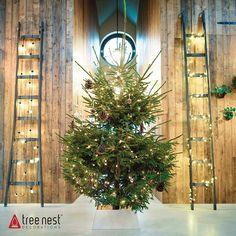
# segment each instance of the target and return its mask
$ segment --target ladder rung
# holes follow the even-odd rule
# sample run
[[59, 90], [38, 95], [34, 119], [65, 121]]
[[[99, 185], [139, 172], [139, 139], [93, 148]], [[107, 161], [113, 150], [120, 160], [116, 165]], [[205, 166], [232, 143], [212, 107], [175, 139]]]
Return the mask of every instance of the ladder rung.
[[38, 75], [17, 75], [17, 79], [38, 79]]
[[17, 120], [37, 120], [38, 118], [37, 117], [25, 116], [19, 116], [18, 115]]
[[203, 38], [204, 36], [204, 34], [198, 35], [200, 34], [186, 34], [186, 37], [190, 37], [199, 38]]
[[31, 142], [38, 141], [38, 138], [17, 138], [14, 140], [19, 141]]
[[20, 38], [21, 40], [28, 39], [38, 39], [39, 40], [40, 39], [40, 35], [21, 35]]
[[192, 160], [192, 164], [211, 164], [211, 161], [206, 159], [204, 160]]
[[34, 95], [30, 96], [18, 96], [17, 99], [38, 99], [38, 96], [37, 95]]
[[187, 57], [205, 57], [206, 54], [204, 53], [187, 53]]
[[209, 115], [205, 115], [200, 114], [196, 115], [191, 115], [190, 118], [192, 120], [208, 120], [210, 118]]
[[207, 74], [205, 73], [195, 73], [187, 75], [191, 78], [203, 78], [207, 77]]
[[208, 187], [210, 184], [211, 183], [199, 182], [193, 182], [192, 185], [196, 187]]
[[32, 159], [18, 160], [12, 160], [12, 163], [15, 164], [34, 164], [38, 162], [39, 160], [39, 158], [35, 159], [37, 158], [32, 158]]
[[208, 142], [210, 139], [207, 137], [192, 137], [191, 136], [190, 141], [197, 142]]
[[39, 181], [31, 182], [21, 182], [15, 181], [13, 182], [14, 181], [10, 182], [10, 185], [23, 186], [36, 186], [40, 185], [40, 182]]
[[38, 55], [18, 55], [18, 58], [21, 59], [38, 59], [41, 57]]
[[191, 94], [190, 97], [195, 98], [207, 98], [208, 96], [208, 94]]

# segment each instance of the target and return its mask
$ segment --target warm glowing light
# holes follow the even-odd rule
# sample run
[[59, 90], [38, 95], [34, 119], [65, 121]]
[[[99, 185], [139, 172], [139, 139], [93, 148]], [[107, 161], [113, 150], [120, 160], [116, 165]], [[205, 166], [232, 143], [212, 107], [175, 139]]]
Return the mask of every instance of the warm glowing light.
[[23, 139], [21, 141], [22, 144], [26, 143], [26, 141], [27, 140]]
[[114, 91], [116, 95], [120, 95], [121, 92], [121, 88], [120, 87], [116, 87], [115, 86]]

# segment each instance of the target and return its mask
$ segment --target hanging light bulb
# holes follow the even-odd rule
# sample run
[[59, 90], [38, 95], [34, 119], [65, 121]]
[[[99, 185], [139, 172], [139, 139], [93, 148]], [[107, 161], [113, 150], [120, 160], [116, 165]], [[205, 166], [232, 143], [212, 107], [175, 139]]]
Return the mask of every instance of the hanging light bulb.
[[33, 194], [34, 192], [33, 188], [31, 186], [30, 191], [30, 193]]

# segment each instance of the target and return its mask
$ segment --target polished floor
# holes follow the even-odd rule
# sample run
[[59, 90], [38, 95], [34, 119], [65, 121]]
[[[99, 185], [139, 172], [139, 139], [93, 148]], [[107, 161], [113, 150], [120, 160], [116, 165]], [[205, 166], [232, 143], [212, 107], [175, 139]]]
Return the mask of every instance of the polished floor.
[[[189, 211], [189, 205], [179, 205], [175, 204], [171, 205], [163, 205], [157, 199], [150, 202], [149, 209], [142, 213], [138, 213], [138, 217], [140, 226], [140, 230], [91, 230], [92, 225], [95, 212], [94, 204], [88, 198], [81, 196], [75, 203], [66, 205], [64, 204], [48, 204], [43, 208], [41, 208], [37, 205], [17, 205], [11, 204], [6, 208], [0, 205], [0, 236], [6, 236], [10, 235], [19, 236], [23, 236], [34, 235], [39, 236], [43, 235], [52, 236], [56, 235], [59, 236], [110, 236], [213, 236], [236, 236], [236, 204], [218, 204], [218, 211], [211, 210], [211, 205], [197, 205], [195, 211]], [[8, 226], [14, 213], [19, 219], [24, 213], [24, 216], [43, 217], [52, 217], [60, 215], [60, 228], [50, 229], [52, 228], [34, 229], [8, 229]]]

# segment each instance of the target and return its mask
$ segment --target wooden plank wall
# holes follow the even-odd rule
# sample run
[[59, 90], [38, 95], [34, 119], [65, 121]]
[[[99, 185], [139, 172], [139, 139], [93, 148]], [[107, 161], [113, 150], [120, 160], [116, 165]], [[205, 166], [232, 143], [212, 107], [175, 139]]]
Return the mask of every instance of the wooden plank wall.
[[[6, 166], [9, 155], [10, 137], [12, 125], [12, 116], [15, 76], [15, 63], [16, 27], [19, 20], [23, 22], [24, 30], [30, 32], [36, 29], [39, 23], [39, 19], [43, 19], [46, 23], [45, 42], [45, 60], [43, 74], [44, 78], [43, 85], [43, 160], [45, 187], [45, 202], [71, 202], [74, 198], [71, 188], [64, 183], [59, 165], [60, 151], [57, 134], [63, 134], [69, 121], [65, 115], [75, 111], [82, 112], [84, 108], [81, 100], [80, 85], [85, 76], [77, 68], [73, 70], [73, 52], [75, 58], [87, 68], [92, 69], [91, 63], [92, 59], [91, 46], [97, 47], [98, 43], [96, 27], [96, 15], [90, 13], [95, 11], [93, 2], [83, 0], [76, 0], [78, 16], [77, 21], [73, 22], [73, 14], [74, 4], [72, 0], [50, 1], [38, 1], [22, 0], [16, 1], [6, 0], [5, 21], [0, 21], [5, 27], [5, 32], [0, 31], [0, 35], [4, 40], [4, 48], [0, 48], [0, 74], [4, 79], [4, 130], [5, 134], [4, 141], [4, 175], [6, 175]], [[159, 1], [149, 0], [140, 3], [148, 2], [147, 6], [143, 5], [137, 29], [137, 42], [139, 54], [139, 62], [143, 67], [152, 60], [153, 54], [144, 53], [143, 46], [146, 52], [158, 50], [158, 37], [161, 37], [162, 56], [161, 61], [161, 81], [167, 81], [167, 86], [163, 89], [171, 89], [172, 91], [163, 103], [166, 114], [163, 118], [172, 121], [163, 128], [163, 132], [169, 139], [183, 134], [176, 151], [184, 151], [178, 158], [178, 168], [175, 169], [176, 175], [168, 192], [161, 196], [164, 203], [188, 203], [189, 181], [185, 139], [186, 127], [184, 90], [184, 79], [182, 73], [182, 66], [181, 41], [179, 32], [180, 22], [178, 16], [182, 9], [187, 9], [191, 17], [190, 22], [196, 23], [197, 16], [201, 10], [206, 9], [206, 13], [210, 58], [210, 69], [213, 85], [230, 84], [233, 74], [236, 74], [236, 57], [234, 47], [236, 36], [236, 26], [218, 26], [216, 21], [227, 20], [235, 21], [236, 12], [235, 1], [231, 0], [189, 1], [182, 1], [182, 6], [180, 0]], [[236, 148], [236, 119], [226, 122], [222, 117], [222, 110], [227, 106], [236, 106], [236, 91], [222, 100], [213, 99], [213, 107], [216, 160], [217, 190], [218, 201], [224, 203], [236, 202], [235, 166]], [[160, 36], [156, 35], [158, 31], [156, 20], [158, 8], [160, 11]], [[73, 35], [74, 23], [78, 25], [78, 31]], [[11, 196], [11, 202], [24, 201]], [[207, 201], [202, 195], [198, 202]], [[72, 73], [80, 79], [72, 79]], [[160, 2], [160, 7], [152, 5]], [[88, 55], [85, 60], [81, 55]], [[73, 101], [77, 108], [73, 107]]]
[[[71, 188], [63, 179], [60, 167], [60, 162], [61, 146], [58, 140], [58, 135], [63, 135], [70, 121], [66, 114], [72, 114], [74, 110], [73, 97], [73, 54], [74, 16], [74, 0], [53, 0], [49, 1], [43, 0], [20, 0], [18, 1], [6, 0], [5, 20], [0, 22], [5, 26], [5, 42], [3, 50], [5, 54], [4, 61], [0, 60], [0, 73], [5, 64], [5, 70], [3, 74], [4, 83], [5, 87], [4, 92], [5, 101], [4, 128], [5, 133], [4, 144], [4, 180], [7, 173], [7, 163], [9, 156], [10, 141], [12, 126], [12, 116], [14, 96], [15, 74], [16, 38], [16, 32], [17, 22], [21, 20], [23, 27], [23, 33], [37, 33], [40, 21], [44, 21], [45, 25], [44, 42], [43, 84], [42, 92], [42, 138], [43, 160], [43, 172], [44, 184], [45, 202], [50, 203], [68, 203], [73, 201], [76, 197]], [[94, 37], [94, 33], [95, 29], [91, 26], [95, 23], [96, 15], [90, 13], [94, 11], [95, 4], [90, 1], [76, 1], [77, 9], [83, 9], [83, 16], [79, 15], [81, 24], [83, 25], [83, 33], [76, 36], [80, 41], [84, 45], [91, 41], [87, 37]], [[14, 188], [10, 197], [10, 202], [36, 202], [40, 199], [38, 194], [33, 197], [15, 197]], [[2, 197], [3, 193], [0, 189], [0, 201]], [[0, 30], [0, 38], [3, 36]], [[83, 56], [88, 52], [85, 50]], [[24, 191], [24, 188], [19, 191]], [[94, 32], [89, 34], [88, 32]]]
[[99, 56], [99, 47], [100, 43], [99, 39], [98, 20], [97, 15], [96, 4], [95, 0], [75, 0], [74, 29], [74, 39], [73, 53], [74, 57], [73, 78], [73, 100], [75, 105], [73, 108], [74, 113], [78, 116], [84, 119], [88, 115], [85, 111], [86, 109], [82, 96], [86, 95], [82, 88], [82, 84], [84, 84], [84, 80], [88, 79], [88, 75], [75, 63], [75, 61], [84, 67], [87, 71], [94, 71], [95, 67], [95, 63], [97, 63], [95, 54], [93, 48]]
[[[161, 118], [161, 122], [169, 120], [172, 122], [162, 126], [162, 133], [168, 138], [173, 138], [182, 134], [183, 132], [182, 127], [183, 111], [182, 97], [183, 99], [181, 60], [182, 62], [180, 31], [180, 23], [178, 19], [178, 15], [180, 11], [180, 1], [163, 1], [161, 0], [157, 1], [153, 0], [145, 1], [140, 1], [138, 24], [137, 25], [137, 40], [138, 58], [143, 58], [138, 62], [142, 65], [138, 65], [141, 70], [146, 67], [158, 52], [161, 47], [162, 51], [160, 59], [152, 69], [157, 70], [153, 77], [154, 81], [159, 78], [161, 83], [166, 83], [161, 91], [163, 92], [171, 90], [167, 98], [162, 101], [162, 106], [164, 110], [164, 114]], [[172, 181], [170, 189], [169, 187], [170, 194], [155, 193], [157, 197], [164, 202], [170, 202], [167, 198], [171, 196], [175, 202], [180, 202], [187, 201], [188, 197], [186, 191], [188, 188], [188, 173], [187, 160], [182, 154], [177, 156], [178, 162], [178, 167], [173, 171], [177, 174]], [[183, 137], [178, 140], [179, 144], [176, 149], [177, 152], [183, 152]], [[174, 79], [178, 77], [178, 81]]]
[[[142, 74], [148, 66], [161, 50], [161, 39], [160, 34], [161, 36], [160, 17], [160, 0], [154, 0], [144, 1], [140, 0], [138, 21], [136, 29], [136, 40], [137, 62], [137, 70]], [[161, 74], [161, 65], [162, 63], [160, 55], [150, 70], [154, 73], [148, 78], [151, 83], [151, 87], [156, 81], [158, 81], [156, 87], [157, 88], [161, 85], [162, 81]], [[162, 200], [162, 194], [155, 193], [158, 198]], [[163, 118], [157, 121], [157, 123], [161, 123], [160, 122], [165, 119]], [[152, 23], [150, 26], [150, 21]], [[146, 13], [149, 12], [149, 14]]]
[[167, 138], [171, 139], [180, 135], [184, 135], [177, 140], [176, 152], [180, 152], [182, 154], [177, 155], [177, 166], [174, 171], [175, 175], [171, 182], [171, 185], [168, 189], [168, 195], [165, 191], [163, 194], [163, 202], [168, 203], [172, 202], [179, 203], [188, 203], [189, 184], [188, 165], [187, 152], [186, 148], [185, 135], [186, 130], [184, 130], [183, 123], [186, 123], [185, 110], [185, 105], [184, 101], [185, 97], [185, 84], [182, 72], [182, 62], [181, 39], [181, 22], [179, 18], [180, 9], [181, 5], [179, 0], [174, 0], [170, 1], [161, 1], [161, 41], [163, 50], [162, 59], [162, 79], [168, 83], [166, 89], [171, 91], [168, 95], [166, 103], [162, 104], [167, 113], [165, 119], [171, 121], [164, 126], [163, 127], [162, 132]]
[[45, 45], [44, 47], [45, 57], [43, 74], [45, 79], [43, 82], [42, 92], [43, 90], [42, 111], [42, 119], [43, 125], [42, 130], [43, 159], [44, 188], [45, 202], [71, 202], [73, 199], [72, 189], [64, 182], [60, 167], [60, 156], [61, 146], [58, 140], [58, 135], [62, 135], [65, 131], [69, 122], [67, 118], [67, 114], [72, 112], [72, 84], [73, 40], [73, 0], [65, 1], [66, 0], [60, 1], [53, 0], [51, 1], [43, 1], [40, 6], [40, 19], [46, 22], [45, 39]]
[[5, 9], [5, 0], [0, 0], [0, 192], [3, 186], [3, 160], [4, 136], [4, 126], [3, 122], [4, 118], [4, 70], [5, 72], [4, 65], [4, 43], [5, 33], [4, 29]]
[[[222, 84], [231, 85], [232, 78], [236, 73], [236, 53], [234, 49], [236, 40], [236, 26], [224, 26], [215, 24], [219, 21], [236, 21], [236, 5], [235, 1], [231, 0], [228, 1], [224, 0], [219, 1], [215, 0], [207, 3], [199, 1], [196, 2], [195, 10], [196, 14], [203, 9], [207, 8], [206, 14], [210, 57], [211, 62], [210, 67], [212, 82], [214, 86], [217, 85], [221, 86]], [[213, 103], [214, 124], [215, 140], [216, 166], [217, 186], [217, 190], [219, 202], [226, 203], [236, 203], [236, 180], [234, 177], [234, 161], [236, 154], [236, 119], [229, 121], [223, 120], [222, 113], [223, 109], [228, 106], [236, 107], [236, 91], [221, 100], [214, 98]]]
[[[206, 17], [208, 37], [210, 64], [210, 70], [213, 86], [225, 84], [230, 85], [233, 75], [236, 74], [236, 56], [234, 48], [236, 33], [236, 27], [217, 25], [217, 21], [236, 21], [236, 12], [235, 1], [216, 0], [206, 1], [197, 0], [193, 1], [189, 1], [172, 0], [168, 1], [160, 0], [160, 5], [161, 19], [160, 23], [161, 29], [161, 45], [162, 51], [161, 70], [162, 80], [167, 82], [165, 89], [172, 90], [167, 99], [163, 104], [166, 114], [166, 119], [172, 121], [161, 130], [168, 138], [172, 138], [180, 134], [184, 134], [178, 141], [177, 151], [182, 151], [183, 153], [177, 157], [179, 167], [175, 169], [176, 175], [173, 179], [167, 193], [162, 193], [162, 201], [166, 203], [188, 203], [189, 185], [188, 163], [186, 145], [186, 133], [185, 86], [185, 82], [182, 72], [181, 29], [180, 30], [181, 22], [178, 16], [183, 9], [189, 16], [189, 24], [192, 25], [192, 29], [196, 31], [198, 14], [204, 9], [206, 12]], [[217, 184], [217, 194], [218, 202], [223, 203], [236, 203], [235, 163], [236, 149], [236, 136], [235, 132], [236, 119], [229, 121], [224, 120], [222, 114], [223, 108], [229, 106], [236, 107], [235, 91], [221, 100], [213, 97], [212, 105], [213, 111], [213, 125], [215, 144], [215, 152]], [[142, 15], [153, 15], [158, 9], [145, 9], [139, 17], [138, 30], [142, 27], [142, 36], [147, 40], [150, 34], [151, 29], [156, 27], [157, 21], [156, 19], [146, 22], [148, 18], [145, 19]], [[210, 193], [206, 191], [206, 196], [203, 191], [198, 197], [197, 202], [209, 202], [211, 199]], [[197, 153], [205, 153], [204, 149], [199, 149]], [[149, 58], [141, 54], [140, 57], [145, 58], [147, 62]], [[141, 37], [137, 37], [137, 43], [141, 42]], [[152, 46], [150, 43], [147, 47], [152, 51]], [[202, 130], [200, 126], [196, 131], [200, 133]], [[194, 89], [199, 89], [197, 82]], [[196, 174], [200, 175], [200, 171]], [[148, 3], [153, 2], [149, 0]]]

